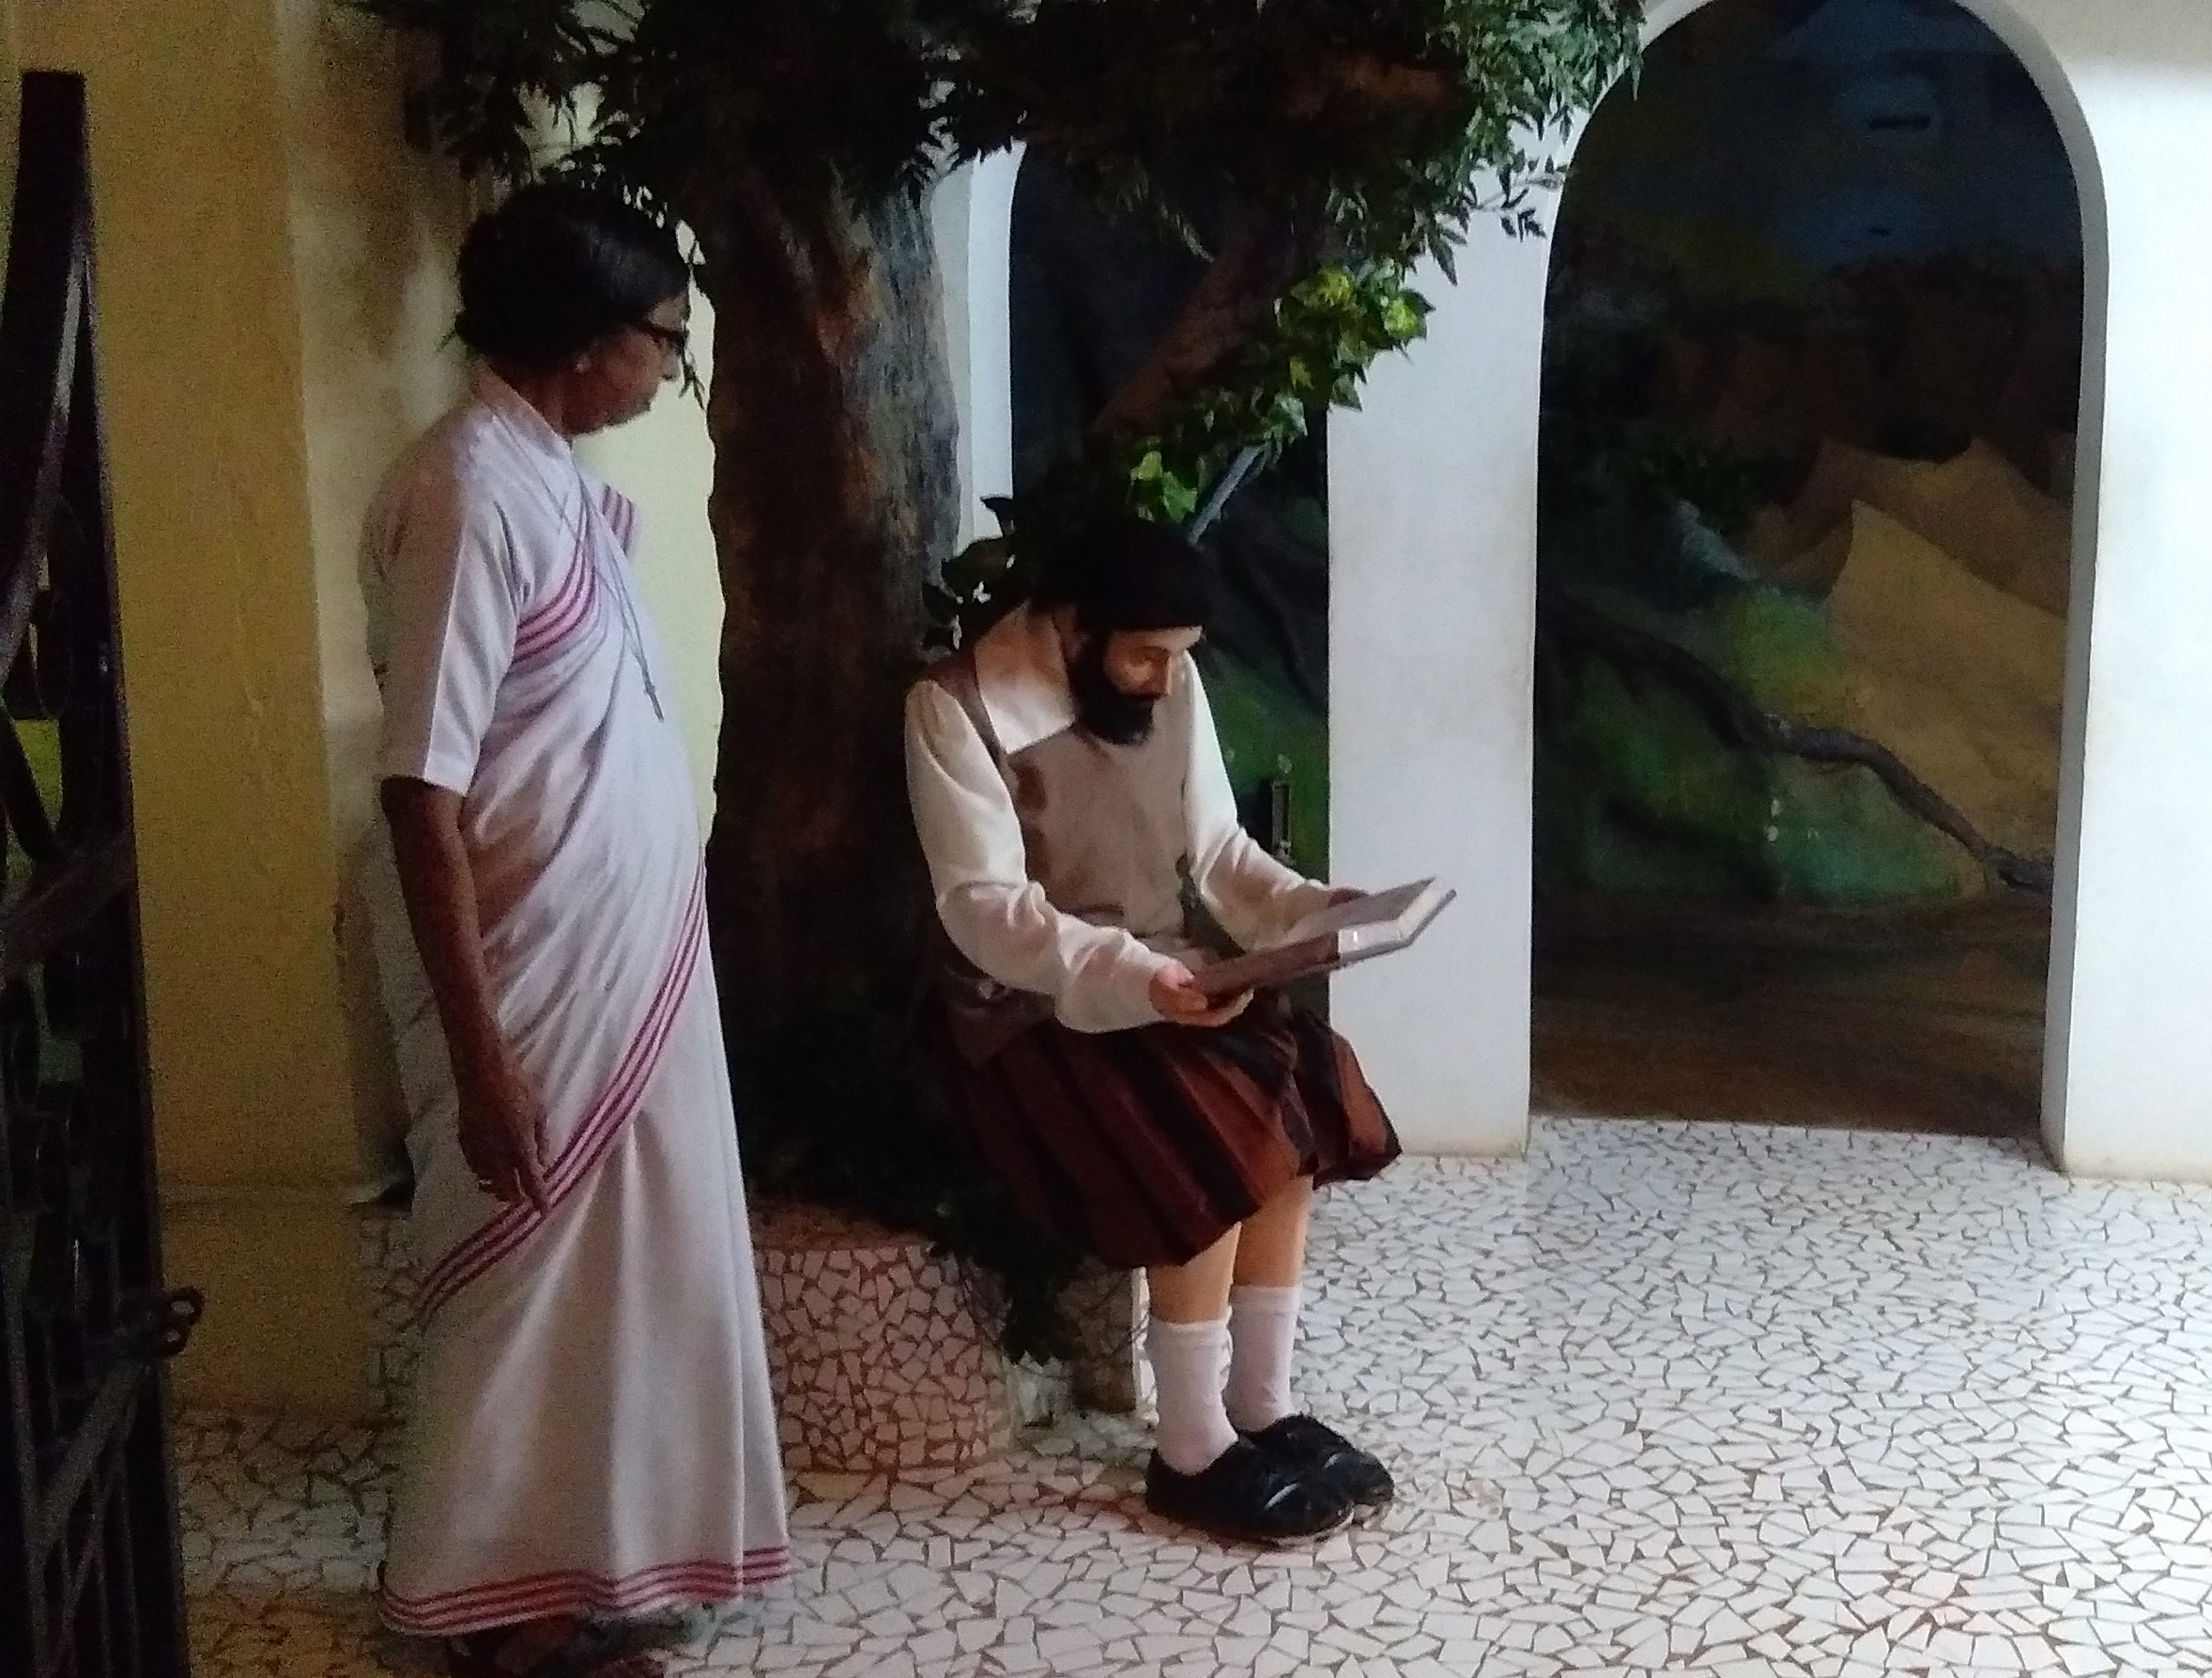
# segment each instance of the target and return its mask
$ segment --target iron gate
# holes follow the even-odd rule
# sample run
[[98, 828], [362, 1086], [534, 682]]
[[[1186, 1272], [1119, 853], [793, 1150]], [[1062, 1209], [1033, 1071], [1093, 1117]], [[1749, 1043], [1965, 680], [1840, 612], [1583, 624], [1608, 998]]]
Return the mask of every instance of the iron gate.
[[187, 1667], [162, 1360], [179, 1350], [200, 1311], [196, 1295], [161, 1289], [144, 1041], [134, 854], [104, 463], [97, 401], [86, 109], [80, 78], [37, 73], [25, 78], [17, 193], [0, 326], [0, 808], [7, 844], [0, 917], [0, 1675], [33, 1678], [181, 1678]]

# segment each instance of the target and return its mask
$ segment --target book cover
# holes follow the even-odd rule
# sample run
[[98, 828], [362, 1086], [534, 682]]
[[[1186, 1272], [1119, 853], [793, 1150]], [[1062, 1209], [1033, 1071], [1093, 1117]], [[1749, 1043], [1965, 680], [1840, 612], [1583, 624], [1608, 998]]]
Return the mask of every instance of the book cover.
[[1455, 890], [1432, 878], [1335, 904], [1302, 919], [1279, 938], [1244, 954], [1209, 965], [1195, 975], [1200, 989], [1210, 997], [1225, 999], [1254, 990], [1280, 986], [1395, 952], [1413, 944], [1456, 895]]

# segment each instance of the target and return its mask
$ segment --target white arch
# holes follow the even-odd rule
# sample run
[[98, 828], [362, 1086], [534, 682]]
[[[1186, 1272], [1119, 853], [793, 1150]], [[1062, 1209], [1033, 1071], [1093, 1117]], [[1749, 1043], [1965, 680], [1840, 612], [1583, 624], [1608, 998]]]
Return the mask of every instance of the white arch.
[[2072, 82], [2041, 31], [2007, 0], [1957, 0], [1996, 32], [2034, 79], [2067, 148], [2082, 222], [2084, 324], [2074, 485], [2073, 574], [2069, 606], [2051, 936], [2045, 1025], [2042, 1130], [2051, 1158], [2068, 1162], [2067, 1120], [2074, 1008], [2090, 671], [2105, 448], [2107, 350], [2111, 303], [2111, 229], [2107, 183], [2097, 140]]
[[[1953, 0], [1986, 24], [2005, 45], [2035, 81], [2065, 145], [2075, 180], [2081, 224], [2084, 281], [2084, 324], [2078, 419], [2073, 540], [2073, 581], [2068, 625], [2050, 975], [2044, 1036], [2043, 1132], [2053, 1159], [2066, 1160], [2066, 1121], [2080, 875], [2086, 711], [2100, 489], [2104, 457], [2105, 348], [2110, 302], [2110, 228], [2105, 177], [2094, 133], [2071, 80], [2041, 29], [2010, 0]], [[1647, 12], [1646, 45], [1718, 0], [1662, 0]]]
[[954, 377], [959, 430], [958, 456], [961, 489], [960, 545], [996, 531], [996, 520], [983, 504], [985, 499], [1010, 495], [1013, 484], [1010, 322], [1010, 249], [1013, 208], [1023, 150], [1020, 144], [960, 167], [936, 185], [930, 205], [943, 291], [947, 352]]
[[[1332, 854], [1340, 876], [1378, 882], [1441, 869], [1463, 885], [1463, 910], [1413, 953], [1340, 980], [1336, 1007], [1413, 1148], [1444, 1153], [1516, 1152], [1527, 1144], [1528, 1094], [1536, 432], [1548, 246], [1476, 228], [1453, 286], [1432, 271], [1422, 285], [1437, 306], [1427, 343], [1376, 370], [1362, 410], [1332, 421], [1330, 455]], [[2069, 148], [2083, 216], [2088, 298], [2058, 891], [2048, 1032], [2046, 1116], [2054, 1152], [2064, 1150], [2079, 871], [2092, 590], [2099, 522], [2110, 244], [2104, 178], [2093, 129], [2059, 55], [2021, 0], [1960, 0], [1997, 32], [2035, 79]], [[1647, 14], [1647, 44], [1715, 0], [1657, 0]]]

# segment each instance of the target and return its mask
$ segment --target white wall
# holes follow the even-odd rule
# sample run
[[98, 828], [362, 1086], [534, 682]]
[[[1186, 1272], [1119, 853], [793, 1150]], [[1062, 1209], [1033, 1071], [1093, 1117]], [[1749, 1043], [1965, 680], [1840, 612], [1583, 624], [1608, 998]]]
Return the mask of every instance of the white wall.
[[[2053, 1150], [2069, 1171], [2212, 1178], [2212, 326], [2202, 295], [2212, 262], [2212, 202], [2196, 178], [2212, 147], [2212, 8], [2199, 0], [1968, 0], [2010, 41], [2043, 85], [2081, 174], [2091, 269], [2075, 613], [2046, 1120]], [[1440, 866], [1470, 899], [1430, 950], [1342, 981], [1339, 1010], [1415, 1147], [1453, 1151], [1513, 1149], [1524, 1141], [1528, 1081], [1530, 658], [1528, 633], [1535, 552], [1533, 481], [1544, 271], [1542, 254], [1478, 226], [1456, 287], [1427, 282], [1438, 308], [1429, 343], [1378, 371], [1364, 410], [1332, 425], [1334, 848], [1340, 875], [1381, 880]], [[1696, 10], [1699, 0], [1673, 0], [1651, 10], [1654, 35]]]
[[2089, 404], [2102, 408], [2101, 446], [2085, 444], [2084, 536], [2094, 542], [2094, 562], [2078, 577], [2061, 858], [2060, 937], [2054, 952], [2045, 1129], [2053, 1152], [2071, 1173], [2212, 1180], [2212, 877], [2204, 837], [2212, 832], [2212, 325], [2203, 277], [2212, 270], [2212, 195], [2201, 185], [2202, 160], [2212, 155], [2212, 8], [2196, 0], [2084, 5], [2076, 0], [2007, 0], [2067, 79], [2099, 161], [2109, 274], [2091, 336], [2103, 346], [2090, 371]]
[[[1525, 1143], [1529, 1101], [1528, 1043], [1536, 420], [1542, 337], [1533, 331], [1501, 331], [1480, 311], [1460, 306], [1437, 271], [1419, 276], [1419, 288], [1442, 305], [1412, 355], [1386, 358], [1372, 373], [1360, 411], [1341, 414], [1331, 423], [1328, 486], [1330, 529], [1331, 868], [1339, 881], [1378, 886], [1441, 873], [1462, 895], [1420, 945], [1333, 983], [1333, 1021], [1355, 1044], [1409, 1149], [1452, 1154], [1516, 1151]], [[1461, 259], [1457, 295], [1542, 299], [1545, 248], [1483, 227]]]

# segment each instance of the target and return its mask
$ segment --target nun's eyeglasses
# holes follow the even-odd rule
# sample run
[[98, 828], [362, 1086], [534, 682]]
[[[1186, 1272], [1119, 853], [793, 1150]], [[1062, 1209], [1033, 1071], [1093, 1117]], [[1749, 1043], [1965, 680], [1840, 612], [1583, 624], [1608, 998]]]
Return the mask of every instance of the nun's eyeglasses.
[[632, 323], [636, 330], [656, 342], [664, 350], [681, 357], [688, 351], [688, 329], [668, 327], [649, 319], [640, 319]]

